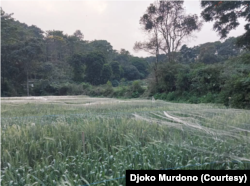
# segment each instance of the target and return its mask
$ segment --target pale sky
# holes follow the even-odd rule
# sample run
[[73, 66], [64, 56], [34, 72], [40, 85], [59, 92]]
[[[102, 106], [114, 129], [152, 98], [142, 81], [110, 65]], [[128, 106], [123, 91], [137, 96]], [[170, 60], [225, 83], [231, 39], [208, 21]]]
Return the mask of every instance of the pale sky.
[[[35, 0], [31, 1], [11, 0], [1, 0], [1, 6], [6, 13], [14, 13], [13, 18], [30, 26], [35, 25], [44, 31], [51, 30], [58, 30], [63, 31], [64, 34], [72, 35], [77, 29], [81, 30], [84, 36], [84, 40], [92, 41], [93, 40], [107, 40], [112, 45], [115, 50], [125, 49], [135, 56], [144, 57], [151, 56], [145, 52], [137, 52], [133, 51], [133, 46], [136, 41], [143, 41], [145, 37], [144, 33], [141, 31], [139, 22], [140, 18], [145, 12], [150, 3], [154, 2], [153, 0], [141, 1], [129, 0], [131, 1], [117, 0], [110, 1], [84, 0], [73, 1], [71, 0], [64, 1], [56, 0]], [[204, 43], [218, 41], [219, 37], [217, 33], [212, 30], [213, 24], [204, 22], [202, 29], [194, 34], [196, 38], [183, 43], [190, 47]], [[197, 0], [195, 1], [185, 1], [184, 6], [187, 14], [198, 14], [200, 17], [200, 2]], [[245, 32], [244, 29], [245, 21], [241, 19], [240, 26], [228, 34], [235, 37], [241, 35]]]

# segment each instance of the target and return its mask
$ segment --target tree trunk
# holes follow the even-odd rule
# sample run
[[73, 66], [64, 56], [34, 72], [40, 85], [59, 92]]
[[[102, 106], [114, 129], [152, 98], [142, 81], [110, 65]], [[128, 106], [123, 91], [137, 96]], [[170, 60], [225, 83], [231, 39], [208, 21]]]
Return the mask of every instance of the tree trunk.
[[26, 73], [27, 79], [27, 96], [29, 96], [29, 87], [28, 74], [28, 69]]
[[156, 61], [154, 69], [155, 73], [155, 79], [157, 88], [158, 86], [158, 71], [157, 73], [158, 69], [158, 65], [157, 67], [159, 60], [158, 58], [159, 54], [159, 42], [158, 37], [158, 33], [155, 29], [156, 39]]
[[[5, 70], [3, 70], [2, 76], [2, 80], [4, 84], [5, 77], [4, 73], [5, 75]], [[3, 68], [2, 67], [2, 69], [3, 69]]]
[[158, 60], [158, 55], [156, 55], [156, 61], [154, 69], [155, 73], [155, 78], [156, 84], [158, 87], [158, 74], [157, 70]]

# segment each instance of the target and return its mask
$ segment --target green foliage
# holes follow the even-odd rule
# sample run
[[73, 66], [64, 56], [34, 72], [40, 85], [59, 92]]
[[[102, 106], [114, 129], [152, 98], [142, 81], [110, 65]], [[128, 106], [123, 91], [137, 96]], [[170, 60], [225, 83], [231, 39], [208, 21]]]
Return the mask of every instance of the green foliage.
[[[199, 49], [199, 54], [197, 56], [198, 60], [206, 64], [210, 64], [217, 63], [221, 61], [224, 53], [220, 51], [224, 49], [225, 51], [225, 46], [224, 46], [219, 42], [215, 42], [213, 43], [208, 43], [202, 44], [200, 45], [198, 51]], [[232, 54], [231, 55], [235, 54], [232, 52], [231, 54], [229, 51], [227, 51], [229, 55]], [[234, 48], [233, 47], [233, 43], [230, 43], [230, 47]], [[219, 51], [221, 55], [218, 55], [218, 51]], [[226, 43], [225, 41], [224, 44]]]
[[117, 98], [121, 97], [125, 97], [128, 90], [128, 87], [124, 86], [120, 86], [115, 89], [114, 90], [113, 96], [115, 97], [119, 97]]
[[[86, 65], [85, 76], [86, 74], [85, 80], [93, 85], [98, 85], [102, 83], [101, 75], [103, 70], [103, 65], [104, 65], [106, 61], [105, 62], [105, 57], [100, 53], [96, 52], [92, 52], [84, 56], [84, 62]], [[104, 73], [107, 73], [107, 71], [109, 67], [107, 65], [106, 68], [106, 72]], [[107, 75], [109, 75], [108, 74], [104, 74]]]
[[110, 63], [112, 70], [112, 79], [116, 79], [119, 80], [121, 76], [120, 67], [118, 62], [116, 61]]
[[124, 69], [121, 65], [119, 68], [120, 73], [120, 77], [123, 78], [124, 78]]
[[[218, 41], [214, 42], [210, 42], [198, 45], [199, 46], [190, 47], [190, 48], [185, 45], [183, 45], [178, 53], [176, 53], [177, 61], [184, 64], [190, 64], [190, 65], [197, 62], [201, 62], [207, 64], [221, 63], [226, 60], [230, 59], [230, 58], [238, 56], [243, 53], [247, 51], [241, 48], [240, 48], [236, 45], [237, 39], [238, 38], [230, 37], [223, 42]], [[167, 55], [162, 54], [158, 56], [159, 61], [163, 62], [165, 61], [166, 62]], [[154, 63], [155, 59], [155, 57], [147, 57], [145, 60], [149, 63]]]
[[220, 92], [221, 88], [221, 81], [220, 77], [221, 69], [224, 67], [220, 64], [216, 64], [218, 65], [210, 65], [198, 68], [193, 70], [190, 75], [192, 80], [191, 87], [191, 91], [195, 92], [198, 95], [204, 95], [208, 92], [214, 92], [212, 93]]
[[73, 73], [74, 75], [73, 80], [77, 82], [79, 82], [83, 81], [84, 68], [84, 64], [83, 57], [81, 54], [74, 54], [74, 56], [73, 54], [69, 60], [69, 64], [73, 67]]
[[190, 97], [188, 101], [190, 103], [197, 104], [199, 101], [199, 99], [194, 95]]
[[109, 81], [108, 81], [105, 88], [104, 93], [103, 91], [104, 96], [112, 96], [112, 95], [114, 91], [112, 85], [113, 84]]
[[136, 80], [138, 81], [133, 81], [132, 85], [130, 85], [130, 86], [127, 93], [128, 97], [137, 98], [144, 93], [145, 90], [142, 88], [140, 81]]
[[130, 81], [133, 80], [140, 79], [140, 74], [138, 70], [135, 66], [131, 65], [127, 65], [123, 67], [124, 71], [124, 78], [125, 78]]
[[190, 74], [190, 68], [186, 66], [182, 66], [182, 68], [179, 68], [179, 71], [177, 75], [176, 82], [176, 89], [181, 92], [189, 91], [191, 87], [191, 78], [189, 72]]
[[176, 89], [176, 82], [177, 78], [176, 76], [178, 72], [178, 70], [180, 66], [180, 64], [166, 63], [161, 63], [163, 64], [159, 64], [158, 76], [159, 80], [158, 91], [161, 93], [165, 91], [169, 92], [177, 90]]
[[140, 79], [144, 79], [148, 74], [148, 70], [147, 72], [148, 66], [145, 60], [141, 58], [135, 57], [131, 59], [131, 64], [137, 68], [137, 69], [140, 73]]
[[[118, 81], [124, 77], [130, 80], [145, 78], [144, 72], [139, 72], [136, 67], [130, 65], [134, 57], [127, 51], [123, 49], [119, 52], [115, 51], [108, 41], [104, 40], [84, 41], [84, 34], [78, 29], [71, 35], [64, 34], [64, 32], [59, 30], [49, 30], [45, 32], [34, 25], [29, 26], [13, 19], [11, 14], [6, 13], [1, 9], [1, 33], [2, 37], [1, 44], [2, 53], [1, 54], [1, 83], [3, 88], [1, 92], [3, 96], [20, 96], [29, 94], [42, 95], [52, 95], [65, 94], [70, 91], [67, 84], [59, 92], [59, 87], [66, 82], [70, 84], [85, 82], [96, 86], [101, 84], [105, 84], [108, 80], [112, 81], [114, 86], [118, 86]], [[125, 66], [132, 67], [132, 72], [129, 68], [125, 73], [124, 71]], [[30, 86], [34, 83], [38, 85], [34, 90]], [[144, 64], [140, 64], [140, 69], [145, 71]]]
[[17, 90], [18, 90], [17, 88], [12, 85], [14, 84], [12, 84], [7, 80], [5, 80], [1, 85], [1, 96], [4, 97], [19, 96], [21, 95], [19, 94], [18, 94]]
[[200, 98], [200, 102], [203, 103], [218, 103], [219, 101], [218, 94], [215, 94], [214, 92], [214, 94], [210, 92], [207, 93], [207, 94], [201, 97]]
[[133, 92], [139, 92], [137, 93], [141, 94], [145, 91], [144, 90], [141, 86], [139, 81], [135, 81], [132, 83], [132, 87], [131, 88]]
[[112, 74], [112, 70], [109, 64], [104, 64], [103, 66], [101, 78], [103, 84], [105, 84], [107, 81], [111, 79]]
[[87, 89], [91, 88], [91, 85], [88, 83], [83, 82], [82, 84], [81, 82], [81, 84], [83, 88], [83, 89]]
[[83, 94], [84, 89], [82, 84], [78, 84], [70, 82], [51, 82], [48, 80], [42, 80], [40, 81], [35, 83], [34, 86], [34, 87], [31, 93], [32, 93], [37, 96], [38, 95], [79, 95]]
[[143, 16], [140, 19], [140, 23], [143, 27], [144, 31], [148, 32], [148, 41], [144, 42], [136, 42], [134, 49], [139, 50], [143, 50], [151, 54], [156, 55], [156, 59], [158, 63], [158, 57], [161, 52], [159, 51], [166, 53], [168, 58], [168, 62], [176, 61], [176, 54], [177, 50], [180, 46], [181, 41], [186, 37], [191, 36], [192, 32], [196, 31], [200, 29], [202, 24], [198, 19], [198, 17], [196, 14], [190, 15], [192, 14], [186, 15], [183, 6], [183, 1], [156, 1], [150, 4]]
[[[249, 81], [250, 68], [249, 64], [250, 58], [249, 52], [238, 57], [232, 58], [224, 63], [213, 64], [193, 63], [188, 66], [183, 64], [168, 64], [160, 65], [159, 76], [159, 85], [156, 93], [152, 92], [156, 99], [160, 99], [178, 102], [201, 103], [221, 103], [227, 106], [239, 108], [250, 108], [249, 94], [250, 90], [250, 79]], [[149, 83], [149, 90], [154, 90], [151, 88], [155, 86], [154, 81]]]
[[112, 87], [112, 83], [109, 81], [108, 80], [106, 84], [108, 87]]
[[[239, 108], [250, 108], [249, 93], [250, 55], [248, 51], [237, 47], [235, 38], [231, 37], [222, 42], [212, 42], [189, 48], [184, 44], [179, 52], [164, 52], [168, 55], [158, 53], [156, 57], [139, 58], [132, 56], [125, 48], [118, 51], [114, 50], [108, 41], [103, 40], [83, 41], [84, 36], [79, 29], [72, 35], [68, 35], [59, 30], [51, 30], [44, 32], [34, 25], [30, 26], [13, 19], [11, 14], [7, 14], [1, 8], [1, 32], [2, 36], [1, 45], [1, 96], [45, 95], [56, 95], [85, 94], [93, 96], [125, 97], [156, 96], [157, 99], [179, 102], [206, 103], [213, 102]], [[206, 18], [224, 21], [225, 25], [237, 22], [237, 18], [247, 16], [246, 12], [249, 8], [244, 0], [235, 4], [228, 2], [222, 2], [216, 8], [212, 5], [218, 5], [218, 2], [202, 2], [204, 10], [203, 14]], [[146, 29], [153, 31], [166, 17], [159, 17], [159, 7], [175, 6], [183, 10], [182, 2], [167, 2], [151, 5], [141, 20]], [[182, 23], [190, 26], [189, 31], [197, 29], [200, 25], [195, 16], [186, 16]], [[242, 12], [236, 12], [235, 20], [226, 21], [231, 15], [222, 15], [228, 8], [232, 11], [242, 7]], [[146, 42], [148, 50], [154, 53], [156, 49], [157, 37], [152, 37], [150, 42]], [[248, 46], [248, 32], [241, 38], [243, 48]], [[147, 78], [148, 86], [132, 81]], [[166, 63], [170, 57], [176, 57], [180, 63]], [[227, 34], [223, 27], [222, 25], [220, 34]], [[106, 85], [107, 81], [111, 82], [112, 86]], [[158, 22], [152, 22], [156, 18], [158, 17]], [[220, 20], [221, 15], [225, 20]], [[248, 29], [248, 23], [244, 28]]]
[[97, 52], [102, 54], [105, 59], [105, 61], [110, 61], [112, 56], [113, 48], [109, 42], [105, 40], [95, 40], [89, 43], [89, 47], [93, 48], [94, 51], [92, 52]]
[[115, 80], [112, 80], [112, 86], [115, 87], [119, 86], [119, 81]]
[[250, 8], [249, 3], [250, 2], [242, 0], [244, 1], [219, 1], [221, 2], [215, 1], [201, 1], [201, 6], [203, 9], [201, 15], [205, 21], [215, 21], [214, 24], [214, 30], [220, 34], [221, 38], [223, 38], [227, 37], [228, 33], [232, 30], [239, 26], [239, 22], [238, 19], [241, 18], [245, 18], [247, 22], [248, 23], [244, 26], [246, 31], [243, 35], [239, 37], [238, 42], [237, 42], [239, 46], [241, 46], [245, 47], [249, 49], [250, 45], [249, 41], [250, 33], [249, 23], [250, 21]]

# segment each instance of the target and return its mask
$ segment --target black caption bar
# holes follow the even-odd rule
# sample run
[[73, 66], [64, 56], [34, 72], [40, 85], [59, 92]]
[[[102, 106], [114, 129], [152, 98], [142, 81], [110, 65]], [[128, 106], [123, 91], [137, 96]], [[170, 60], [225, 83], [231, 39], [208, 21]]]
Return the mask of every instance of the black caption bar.
[[194, 184], [200, 185], [201, 183], [204, 185], [214, 183], [229, 183], [238, 184], [236, 183], [243, 184], [249, 184], [248, 178], [250, 178], [250, 171], [244, 170], [126, 170], [126, 184], [127, 186], [151, 184], [149, 185], [171, 185], [171, 183], [176, 185], [177, 182], [190, 182]]

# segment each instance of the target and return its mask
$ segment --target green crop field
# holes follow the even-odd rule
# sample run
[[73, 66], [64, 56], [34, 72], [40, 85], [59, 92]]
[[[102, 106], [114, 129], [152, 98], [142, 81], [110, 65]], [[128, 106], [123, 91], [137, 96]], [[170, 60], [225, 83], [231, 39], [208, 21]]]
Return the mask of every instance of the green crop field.
[[[87, 185], [92, 183], [101, 182], [95, 185], [125, 185], [125, 170], [132, 169], [229, 169], [250, 169], [250, 110], [229, 109], [222, 106], [206, 104], [181, 104], [150, 100], [134, 99], [123, 100], [104, 98], [92, 98], [85, 96], [68, 96], [51, 97], [9, 98], [1, 98], [1, 185], [15, 185], [19, 186], [26, 185]], [[105, 183], [100, 181], [114, 179]]]

